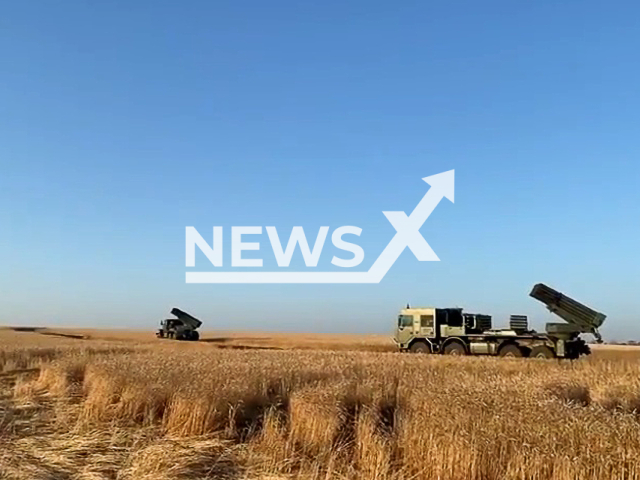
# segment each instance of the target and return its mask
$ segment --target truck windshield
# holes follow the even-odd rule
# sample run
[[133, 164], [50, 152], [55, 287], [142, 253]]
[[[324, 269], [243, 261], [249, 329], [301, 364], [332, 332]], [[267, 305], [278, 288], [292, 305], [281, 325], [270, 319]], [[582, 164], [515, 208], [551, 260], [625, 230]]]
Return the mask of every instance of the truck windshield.
[[412, 326], [413, 322], [413, 316], [409, 315], [399, 315], [398, 320], [398, 326], [401, 327], [405, 327]]

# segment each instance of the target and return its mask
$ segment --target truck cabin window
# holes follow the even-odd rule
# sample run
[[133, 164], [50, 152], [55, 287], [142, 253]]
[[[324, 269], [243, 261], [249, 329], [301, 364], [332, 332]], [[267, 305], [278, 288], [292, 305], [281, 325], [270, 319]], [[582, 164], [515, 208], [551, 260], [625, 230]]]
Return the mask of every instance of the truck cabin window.
[[433, 323], [434, 319], [433, 315], [422, 315], [420, 316], [421, 324], [421, 328], [428, 328], [433, 327]]
[[413, 322], [413, 317], [409, 315], [400, 315], [398, 318], [398, 326], [401, 327], [408, 327], [412, 326]]

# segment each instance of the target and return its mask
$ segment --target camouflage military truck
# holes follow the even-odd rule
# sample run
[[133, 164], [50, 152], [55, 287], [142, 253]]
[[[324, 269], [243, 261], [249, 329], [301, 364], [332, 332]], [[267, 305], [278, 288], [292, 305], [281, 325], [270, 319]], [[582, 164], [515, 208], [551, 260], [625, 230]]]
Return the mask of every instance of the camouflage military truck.
[[597, 329], [604, 323], [605, 316], [542, 284], [538, 284], [533, 287], [530, 296], [544, 303], [549, 310], [568, 323], [546, 323], [546, 333], [539, 333], [528, 328], [527, 316], [515, 315], [510, 316], [510, 329], [492, 329], [492, 317], [488, 315], [467, 313], [460, 308], [403, 308], [398, 317], [394, 339], [400, 350], [418, 353], [434, 353], [454, 355], [494, 355], [510, 357], [563, 358], [574, 359], [590, 353], [590, 348], [580, 336], [583, 332], [593, 334], [600, 343], [601, 339]]
[[199, 333], [197, 330], [202, 324], [202, 322], [189, 314], [177, 308], [173, 308], [170, 313], [178, 318], [165, 319], [160, 322], [160, 328], [156, 334], [157, 338], [173, 338], [177, 340], [186, 340], [197, 341], [199, 338]]

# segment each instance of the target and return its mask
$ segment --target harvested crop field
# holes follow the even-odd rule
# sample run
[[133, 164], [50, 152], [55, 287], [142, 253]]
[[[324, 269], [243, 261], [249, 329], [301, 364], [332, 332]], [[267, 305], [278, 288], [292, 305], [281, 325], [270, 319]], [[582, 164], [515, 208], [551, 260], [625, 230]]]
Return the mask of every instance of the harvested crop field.
[[485, 480], [502, 479], [640, 479], [640, 349], [599, 347], [591, 357], [574, 361], [412, 355], [392, 352], [386, 339], [347, 337], [210, 335], [197, 343], [160, 340], [134, 333], [13, 331], [0, 329], [0, 479], [264, 479], [297, 478]]

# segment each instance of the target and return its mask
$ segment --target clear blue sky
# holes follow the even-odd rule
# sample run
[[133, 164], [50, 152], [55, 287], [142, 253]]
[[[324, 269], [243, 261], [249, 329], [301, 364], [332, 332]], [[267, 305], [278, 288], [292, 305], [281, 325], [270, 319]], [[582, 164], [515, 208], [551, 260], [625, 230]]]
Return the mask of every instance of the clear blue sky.
[[[637, 2], [550, 1], [424, 2], [198, 2], [5, 2], [0, 17], [0, 323], [151, 328], [175, 305], [204, 319], [206, 328], [318, 331], [390, 332], [397, 309], [406, 303], [463, 307], [492, 314], [499, 325], [511, 313], [529, 314], [535, 327], [554, 318], [527, 294], [534, 283], [545, 282], [609, 315], [603, 333], [610, 338], [640, 338], [640, 60], [639, 6]], [[276, 225], [285, 237], [294, 224], [315, 232], [319, 226], [359, 225], [366, 270], [394, 234], [382, 210], [411, 210], [428, 189], [420, 178], [455, 168], [456, 204], [443, 201], [421, 230], [442, 262], [417, 262], [408, 249], [379, 285], [185, 285], [184, 227], [191, 224], [210, 237], [211, 227], [236, 225]], [[267, 266], [276, 265], [265, 233], [260, 250]], [[327, 268], [333, 252], [328, 244], [317, 269]], [[211, 268], [201, 255], [196, 271]], [[291, 268], [300, 270], [299, 251]]]

